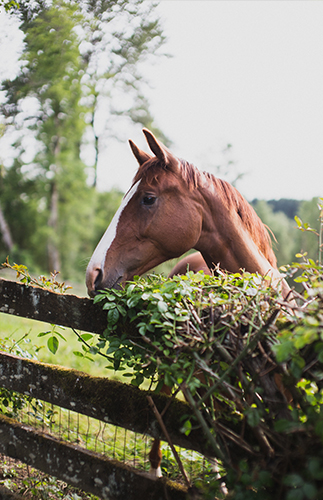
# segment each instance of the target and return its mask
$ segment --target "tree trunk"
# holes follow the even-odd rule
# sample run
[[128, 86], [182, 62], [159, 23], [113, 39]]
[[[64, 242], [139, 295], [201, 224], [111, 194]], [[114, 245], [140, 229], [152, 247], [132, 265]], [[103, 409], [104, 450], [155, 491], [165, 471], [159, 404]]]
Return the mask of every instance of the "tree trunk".
[[11, 234], [10, 229], [7, 223], [2, 209], [1, 204], [0, 205], [0, 233], [2, 234], [2, 238], [4, 243], [8, 249], [9, 252], [12, 252], [14, 244], [12, 238]]
[[56, 271], [60, 271], [60, 259], [58, 247], [56, 238], [58, 234], [58, 205], [59, 195], [56, 181], [54, 180], [52, 186], [50, 205], [50, 214], [48, 224], [52, 230], [48, 242], [48, 251], [49, 267], [49, 271], [53, 272]]

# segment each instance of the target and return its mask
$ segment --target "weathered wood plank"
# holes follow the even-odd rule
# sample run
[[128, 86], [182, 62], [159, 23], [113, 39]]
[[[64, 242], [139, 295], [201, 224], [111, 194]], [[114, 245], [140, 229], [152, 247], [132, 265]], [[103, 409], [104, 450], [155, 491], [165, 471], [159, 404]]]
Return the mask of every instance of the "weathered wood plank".
[[186, 498], [187, 490], [186, 488], [165, 478], [153, 479], [146, 474], [142, 473], [131, 467], [93, 452], [81, 448], [75, 445], [68, 444], [6, 417], [0, 415], [0, 452], [15, 459], [19, 459], [23, 462], [85, 491], [96, 495], [105, 500], [137, 500], [143, 498], [154, 500], [174, 499], [182, 500]]
[[[0, 351], [0, 386], [22, 393], [58, 406], [78, 412], [111, 424], [143, 434], [147, 434], [165, 440], [147, 400], [147, 395], [151, 395], [160, 413], [170, 401], [168, 396], [138, 389], [136, 387], [101, 377], [94, 377], [79, 371], [20, 358]], [[167, 429], [173, 442], [179, 446], [197, 451], [207, 455], [209, 450], [207, 443], [200, 430], [193, 430], [187, 438], [180, 430], [185, 415], [191, 415], [192, 413], [187, 403], [177, 400], [173, 400], [163, 418]]]
[[0, 278], [0, 312], [20, 316], [45, 322], [52, 324], [56, 324], [68, 327], [99, 334], [103, 332], [106, 327], [107, 321], [107, 317], [106, 312], [101, 309], [99, 305], [94, 304], [92, 299], [82, 298], [72, 295], [64, 294], [60, 294], [37, 287], [33, 286], [28, 286], [24, 284]]
[[26, 498], [22, 496], [15, 493], [14, 493], [5, 487], [1, 486], [0, 487], [0, 500], [23, 500]]

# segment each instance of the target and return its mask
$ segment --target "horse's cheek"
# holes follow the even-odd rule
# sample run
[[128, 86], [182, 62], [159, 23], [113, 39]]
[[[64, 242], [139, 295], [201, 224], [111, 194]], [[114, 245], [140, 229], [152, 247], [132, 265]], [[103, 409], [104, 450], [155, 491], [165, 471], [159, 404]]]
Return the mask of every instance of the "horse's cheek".
[[197, 227], [193, 224], [185, 223], [174, 215], [173, 220], [165, 223], [162, 227], [157, 225], [155, 230], [156, 234], [155, 238], [165, 250], [172, 254], [181, 255], [194, 246], [199, 237]]

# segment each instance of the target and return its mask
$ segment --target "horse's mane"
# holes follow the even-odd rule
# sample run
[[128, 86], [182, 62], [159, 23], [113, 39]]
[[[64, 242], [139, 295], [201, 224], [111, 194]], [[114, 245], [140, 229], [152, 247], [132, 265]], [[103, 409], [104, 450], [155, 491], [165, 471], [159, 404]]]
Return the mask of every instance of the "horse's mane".
[[[194, 190], [205, 184], [205, 179], [210, 184], [212, 183], [216, 190], [217, 194], [229, 210], [234, 210], [239, 216], [241, 220], [247, 229], [252, 239], [264, 256], [274, 268], [277, 264], [276, 257], [272, 249], [271, 239], [267, 227], [261, 220], [251, 205], [245, 199], [236, 188], [226, 181], [215, 177], [213, 174], [206, 172], [201, 172], [193, 165], [184, 160], [180, 159], [181, 171], [181, 176], [187, 185], [189, 190]], [[161, 161], [156, 158], [152, 158], [143, 164], [138, 170], [133, 182], [134, 184], [140, 180], [144, 180], [149, 186], [158, 181], [158, 178], [161, 172], [161, 166], [163, 171], [172, 170], [172, 166], [161, 165]]]

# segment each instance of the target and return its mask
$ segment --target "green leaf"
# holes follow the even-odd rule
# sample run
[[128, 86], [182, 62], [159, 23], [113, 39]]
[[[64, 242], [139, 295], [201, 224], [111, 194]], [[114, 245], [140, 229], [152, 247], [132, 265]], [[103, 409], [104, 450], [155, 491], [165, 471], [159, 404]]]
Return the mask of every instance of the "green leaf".
[[140, 296], [139, 295], [135, 295], [131, 297], [127, 300], [127, 307], [130, 308], [136, 307], [140, 300]]
[[55, 331], [55, 334], [59, 336], [60, 338], [66, 342], [66, 338], [59, 332]]
[[73, 354], [78, 357], [82, 357], [83, 359], [84, 355], [84, 354], [80, 352], [76, 351], [73, 351]]
[[148, 325], [144, 324], [139, 328], [139, 331], [140, 335], [145, 335], [147, 330], [147, 326]]
[[94, 355], [98, 353], [99, 351], [99, 349], [95, 346], [91, 346], [89, 349], [89, 353]]
[[47, 331], [45, 332], [41, 332], [36, 336], [38, 337], [42, 337], [47, 335], [51, 333], [51, 331]]
[[183, 424], [183, 425], [180, 430], [183, 433], [187, 436], [189, 435], [192, 429], [192, 425], [190, 420], [186, 420]]
[[274, 423], [274, 427], [275, 431], [281, 433], [285, 433], [291, 431], [295, 428], [295, 423], [288, 420], [282, 419], [280, 419], [275, 422]]
[[122, 305], [118, 304], [117, 307], [118, 310], [120, 314], [124, 317], [127, 315], [127, 311], [126, 310]]
[[255, 408], [249, 408], [245, 413], [247, 418], [248, 424], [252, 427], [256, 427], [260, 422], [260, 417], [259, 410]]
[[173, 385], [173, 380], [171, 376], [167, 371], [164, 376], [164, 380], [166, 385], [170, 387], [174, 386]]
[[54, 354], [56, 354], [57, 350], [59, 346], [59, 342], [57, 338], [58, 337], [53, 336], [49, 338], [47, 342], [48, 349]]
[[297, 277], [293, 280], [297, 283], [308, 282], [309, 280], [310, 279], [306, 276], [301, 276]]
[[81, 339], [82, 339], [87, 342], [88, 341], [92, 339], [93, 337], [93, 335], [89, 333], [84, 333], [86, 334], [82, 334], [80, 335]]
[[290, 340], [286, 340], [288, 341], [285, 341], [280, 344], [276, 344], [272, 346], [272, 349], [276, 356], [278, 363], [285, 361], [290, 358], [291, 355], [295, 350], [293, 342]]
[[103, 294], [99, 294], [95, 296], [93, 300], [94, 305], [95, 304], [100, 302], [104, 300], [105, 300], [106, 296]]
[[164, 313], [168, 311], [168, 307], [166, 303], [166, 302], [163, 301], [159, 301], [157, 304], [157, 308], [160, 313]]
[[300, 475], [296, 474], [288, 474], [283, 481], [285, 485], [293, 487], [299, 487], [303, 485], [303, 479]]
[[304, 500], [304, 495], [302, 490], [300, 489], [293, 489], [287, 493], [286, 500]]
[[305, 497], [310, 500], [316, 500], [318, 492], [314, 484], [310, 483], [305, 483], [302, 489], [305, 494]]
[[102, 309], [105, 310], [111, 310], [117, 307], [115, 303], [109, 302], [108, 302], [104, 304]]
[[297, 216], [295, 214], [294, 220], [296, 221], [297, 225], [299, 228], [301, 227], [303, 223], [301, 219]]
[[118, 322], [119, 318], [120, 315], [118, 310], [116, 309], [118, 308], [114, 308], [114, 309], [109, 310], [107, 317], [108, 318], [108, 322], [110, 325], [114, 325]]

